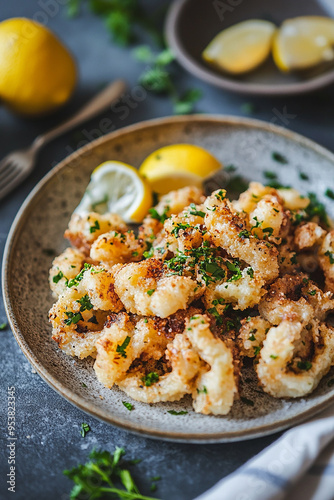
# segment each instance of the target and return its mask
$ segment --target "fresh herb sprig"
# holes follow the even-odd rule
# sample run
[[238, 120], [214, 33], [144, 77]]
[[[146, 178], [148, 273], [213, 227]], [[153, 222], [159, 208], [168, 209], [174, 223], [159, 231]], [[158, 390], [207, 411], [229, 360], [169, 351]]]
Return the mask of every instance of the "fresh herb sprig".
[[113, 454], [107, 451], [93, 450], [89, 456], [90, 460], [84, 464], [80, 464], [70, 470], [65, 470], [63, 473], [75, 483], [70, 494], [70, 500], [78, 500], [81, 498], [88, 498], [92, 499], [103, 498], [117, 498], [123, 500], [157, 500], [153, 498], [141, 495], [129, 470], [126, 468], [128, 464], [122, 460], [125, 450], [117, 446]]
[[167, 48], [158, 53], [154, 53], [148, 46], [139, 46], [134, 51], [134, 57], [141, 62], [146, 63], [147, 67], [141, 74], [139, 78], [139, 82], [147, 91], [157, 94], [164, 94], [169, 96], [173, 103], [173, 110], [175, 114], [189, 114], [193, 112], [198, 101], [202, 96], [202, 92], [198, 89], [187, 89], [184, 93], [180, 93], [177, 88], [171, 66], [175, 59], [175, 57], [171, 50]]

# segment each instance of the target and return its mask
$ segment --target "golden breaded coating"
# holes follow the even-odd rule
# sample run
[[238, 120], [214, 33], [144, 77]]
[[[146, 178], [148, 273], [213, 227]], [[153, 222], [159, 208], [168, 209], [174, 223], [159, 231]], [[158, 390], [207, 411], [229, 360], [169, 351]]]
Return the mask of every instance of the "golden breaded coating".
[[[249, 187], [247, 190], [240, 194], [239, 199], [232, 202], [234, 207], [236, 211], [250, 213], [255, 209], [259, 201], [267, 195], [278, 197], [278, 193], [275, 189], [268, 186], [264, 186], [260, 183], [256, 182], [250, 182]], [[279, 201], [283, 204], [282, 200]]]
[[202, 367], [202, 363], [197, 353], [194, 351], [190, 342], [186, 335], [182, 334], [177, 334], [172, 343], [167, 346], [166, 357], [171, 366], [171, 371], [159, 376], [156, 372], [152, 372], [155, 376], [145, 373], [145, 369], [141, 368], [129, 373], [126, 377], [117, 384], [127, 395], [136, 400], [148, 403], [154, 403], [179, 400], [186, 394], [190, 394], [193, 390], [194, 380]]
[[97, 353], [96, 360], [94, 364], [94, 370], [99, 381], [106, 387], [110, 388], [119, 380], [124, 377], [131, 364], [135, 358], [135, 354], [132, 345], [132, 339], [134, 334], [135, 324], [126, 312], [122, 312], [109, 318], [96, 344]]
[[194, 299], [198, 297], [200, 287], [191, 277], [171, 275], [173, 276], [165, 276], [163, 268], [163, 262], [157, 259], [150, 258], [139, 263], [133, 263], [125, 265], [115, 272], [115, 290], [127, 310], [134, 314], [149, 316], [157, 316], [165, 318], [180, 309], [186, 309]]
[[317, 320], [312, 321], [310, 330], [305, 333], [312, 338], [314, 353], [307, 360], [295, 355], [296, 345], [301, 336], [304, 329], [303, 324], [297, 321], [284, 320], [276, 327], [272, 327], [268, 332], [260, 353], [259, 361], [256, 367], [257, 374], [264, 391], [277, 398], [293, 398], [305, 396], [315, 389], [324, 375], [328, 372], [334, 360], [334, 330], [324, 324], [320, 324]]
[[254, 317], [250, 317], [241, 321], [241, 327], [239, 331], [238, 338], [238, 342], [240, 350], [243, 355], [251, 358], [256, 356], [262, 347], [264, 339], [265, 339], [271, 325], [269, 322], [260, 316], [256, 316]]
[[93, 242], [102, 234], [113, 231], [125, 232], [128, 228], [120, 216], [116, 214], [108, 213], [103, 215], [93, 212], [85, 216], [82, 216], [76, 213], [73, 214], [70, 220], [68, 228], [65, 232], [64, 236], [69, 240], [72, 245], [84, 253], [89, 255], [90, 248]]
[[79, 292], [77, 288], [69, 288], [59, 297], [58, 301], [54, 304], [49, 313], [49, 317], [53, 328], [52, 337], [66, 354], [83, 358], [91, 356], [95, 357], [96, 351], [95, 343], [101, 335], [104, 323], [107, 317], [107, 313], [100, 311], [94, 309], [87, 294], [82, 291]]
[[324, 229], [315, 222], [308, 222], [298, 226], [295, 232], [294, 239], [294, 243], [298, 250], [310, 249], [316, 245], [320, 244], [326, 233]]
[[205, 224], [212, 239], [215, 244], [223, 248], [234, 258], [238, 258], [249, 264], [256, 273], [259, 278], [268, 281], [275, 279], [278, 275], [278, 253], [276, 248], [272, 245], [265, 241], [255, 238], [252, 234], [248, 234], [246, 229], [241, 219], [234, 213], [231, 204], [225, 197], [225, 193], [221, 190], [215, 192], [206, 200], [205, 204], [207, 211], [205, 218]]
[[85, 262], [87, 262], [87, 257], [83, 253], [76, 249], [68, 248], [54, 259], [49, 274], [49, 281], [50, 287], [55, 297], [57, 297], [65, 291], [67, 287], [66, 285], [67, 281], [75, 277], [81, 270]]
[[190, 186], [177, 190], [173, 191], [161, 197], [159, 203], [151, 210], [149, 215], [145, 218], [142, 225], [139, 229], [139, 237], [145, 240], [153, 238], [162, 230], [164, 220], [172, 215], [177, 215], [186, 207], [192, 204], [198, 205], [203, 203], [205, 199], [203, 191], [195, 186]]
[[93, 261], [100, 262], [107, 266], [111, 267], [116, 264], [121, 264], [134, 261], [139, 261], [143, 258], [143, 254], [147, 247], [144, 241], [137, 238], [132, 230], [122, 233], [116, 231], [112, 231], [101, 235], [100, 235], [91, 246], [90, 255]]
[[226, 415], [230, 410], [233, 404], [234, 398], [238, 391], [234, 375], [234, 366], [232, 352], [221, 339], [215, 338], [210, 329], [209, 317], [205, 315], [194, 315], [186, 325], [185, 333], [189, 339], [192, 347], [199, 356], [207, 365], [201, 369], [193, 390], [193, 405], [196, 412], [205, 414]]
[[297, 275], [287, 275], [275, 281], [271, 286], [265, 298], [259, 305], [259, 311], [262, 317], [274, 325], [278, 325], [281, 321], [286, 320], [299, 322], [306, 324], [310, 322], [312, 318], [324, 320], [326, 316], [334, 307], [334, 303], [331, 292], [324, 293], [318, 288], [314, 282], [310, 280], [302, 273]]
[[286, 209], [293, 210], [301, 210], [306, 208], [309, 204], [310, 200], [306, 196], [302, 196], [296, 189], [290, 188], [281, 188], [276, 190], [278, 194], [283, 201], [283, 204]]
[[265, 235], [269, 235], [268, 240], [273, 241], [285, 235], [288, 218], [286, 215], [278, 197], [273, 195], [265, 195], [256, 205], [253, 211], [249, 215], [250, 224], [253, 228], [253, 234], [258, 236], [259, 238], [264, 239]]
[[325, 281], [326, 289], [334, 293], [334, 229], [327, 234], [322, 243], [319, 250], [319, 260], [320, 266], [324, 273], [325, 277]]
[[323, 206], [317, 202], [315, 195], [306, 198], [293, 189], [276, 189], [253, 181], [237, 201], [229, 201], [223, 188], [206, 197], [197, 187], [188, 187], [166, 194], [147, 214], [138, 232], [129, 229], [118, 215], [91, 213], [84, 216], [73, 214], [65, 235], [75, 248], [69, 248], [53, 261], [49, 279], [51, 289], [58, 299], [49, 312], [53, 338], [66, 354], [83, 358], [89, 356], [96, 358], [94, 367], [98, 380], [107, 388], [117, 386], [133, 399], [147, 403], [181, 400], [184, 395], [192, 395], [194, 411], [202, 414], [227, 415], [238, 395], [238, 385], [244, 357], [255, 358], [254, 368], [263, 390], [274, 397], [302, 397], [313, 391], [334, 362], [334, 329], [325, 323], [327, 315], [334, 310], [334, 230], [328, 232]]
[[117, 294], [115, 291], [114, 282], [114, 275], [112, 270], [107, 270], [100, 266], [92, 266], [84, 272], [81, 282], [78, 285], [78, 290], [87, 293], [91, 302], [95, 308], [104, 311], [108, 311], [117, 312], [121, 311], [124, 307]]

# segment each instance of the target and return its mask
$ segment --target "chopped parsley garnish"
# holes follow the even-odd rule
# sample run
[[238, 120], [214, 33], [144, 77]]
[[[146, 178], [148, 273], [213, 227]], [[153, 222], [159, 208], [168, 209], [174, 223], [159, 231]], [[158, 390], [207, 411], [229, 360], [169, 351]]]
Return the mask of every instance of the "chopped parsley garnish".
[[85, 263], [83, 268], [78, 274], [76, 277], [67, 281], [67, 287], [71, 288], [72, 287], [78, 285], [81, 280], [83, 279], [84, 273], [84, 272], [92, 267], [91, 264]]
[[121, 345], [117, 345], [116, 350], [117, 353], [122, 354], [120, 355], [124, 358], [127, 358], [126, 349], [128, 346], [130, 342], [131, 338], [130, 336], [127, 336]]
[[190, 209], [191, 209], [189, 213], [192, 215], [197, 216], [204, 218], [205, 217], [205, 213], [202, 211], [196, 209], [196, 205], [193, 203], [190, 204]]
[[250, 267], [248, 268], [247, 269], [247, 273], [253, 280], [254, 276], [254, 270]]
[[233, 321], [231, 320], [227, 320], [226, 323], [226, 328], [227, 332], [228, 332], [236, 327], [235, 326], [235, 325]]
[[147, 387], [151, 386], [152, 384], [157, 382], [159, 380], [159, 376], [158, 373], [154, 372], [150, 372], [141, 379]]
[[271, 235], [272, 237], [273, 232], [273, 228], [271, 227], [267, 227], [262, 229], [263, 233], [268, 233], [269, 238]]
[[206, 387], [204, 385], [202, 389], [197, 388], [197, 393], [199, 394], [204, 393], [202, 394], [207, 394], [208, 392]]
[[249, 336], [249, 340], [251, 341], [255, 341], [256, 340], [256, 336], [255, 338], [254, 334], [252, 334]]
[[272, 159], [277, 162], [283, 164], [288, 164], [288, 161], [286, 157], [280, 153], [276, 151], [273, 151], [272, 154]]
[[82, 422], [81, 427], [80, 433], [83, 438], [85, 437], [87, 433], [91, 430], [89, 425], [87, 423], [83, 423]]
[[232, 272], [232, 276], [226, 281], [230, 282], [238, 280], [242, 277], [242, 273], [240, 267], [240, 263], [236, 260], [235, 259], [233, 263], [229, 261], [225, 261], [226, 266], [228, 269], [228, 270]]
[[217, 325], [223, 324], [221, 323], [223, 322], [222, 318], [218, 312], [215, 306], [211, 308], [207, 309], [208, 313], [210, 313], [215, 318]]
[[223, 201], [225, 199], [226, 195], [226, 191], [224, 190], [220, 190], [219, 192], [215, 194], [215, 196], [219, 201]]
[[233, 172], [238, 168], [236, 167], [232, 164], [231, 164], [229, 165], [228, 165], [224, 168], [225, 172], [229, 172], [227, 173]]
[[295, 252], [290, 259], [291, 264], [296, 265], [297, 263], [297, 255]]
[[333, 200], [334, 200], [334, 191], [332, 189], [328, 188], [327, 188], [325, 192], [325, 195], [329, 198]]
[[6, 322], [4, 322], [0, 324], [0, 331], [2, 331], [6, 329], [8, 325]]
[[185, 223], [178, 223], [174, 228], [172, 231], [172, 234], [177, 238], [179, 236], [179, 232], [180, 230], [184, 230], [192, 227], [190, 226], [192, 225]]
[[59, 271], [58, 274], [53, 277], [53, 282], [57, 284], [64, 276], [63, 272], [61, 271]]
[[126, 408], [128, 409], [126, 410], [132, 411], [134, 407], [133, 406], [131, 403], [124, 401], [122, 401], [122, 403], [125, 407]]
[[181, 415], [185, 415], [189, 413], [186, 411], [180, 411], [178, 412], [174, 410], [169, 410], [168, 413], [172, 415], [180, 416]]
[[151, 289], [147, 291], [147, 293], [149, 296], [153, 296], [152, 295], [155, 291], [155, 289]]
[[246, 229], [243, 229], [238, 235], [238, 237], [243, 238], [249, 238], [251, 236], [251, 232]]
[[316, 292], [316, 290], [311, 290], [313, 291], [308, 292], [309, 295], [314, 296], [315, 296]]
[[212, 277], [218, 280], [220, 280], [224, 278], [225, 276], [225, 272], [219, 265], [214, 262], [205, 262], [204, 261], [203, 268], [206, 272], [211, 274]]
[[137, 257], [139, 255], [138, 251], [133, 251], [132, 254], [133, 257]]
[[297, 362], [297, 365], [298, 369], [308, 371], [312, 368], [312, 363], [306, 360], [307, 361], [301, 361]]
[[334, 258], [333, 253], [328, 250], [329, 251], [326, 251], [324, 255], [329, 257], [330, 264], [334, 264]]
[[271, 354], [270, 357], [270, 358], [274, 359], [274, 360], [278, 358], [278, 355]]
[[91, 310], [93, 307], [93, 306], [90, 301], [88, 294], [85, 294], [81, 299], [75, 300], [81, 305], [80, 310], [80, 312], [83, 312], [87, 310]]
[[90, 233], [93, 233], [100, 229], [100, 226], [98, 221], [96, 219], [93, 226], [90, 226]]
[[260, 353], [261, 349], [261, 348], [260, 346], [256, 346], [252, 349], [254, 349], [254, 356], [256, 356]]
[[80, 312], [76, 313], [72, 312], [67, 312], [65, 311], [66, 316], [67, 314], [68, 319], [65, 319], [64, 322], [67, 325], [76, 324], [80, 321], [83, 321], [83, 318]]
[[240, 398], [242, 402], [248, 406], [254, 407], [252, 406], [254, 406], [254, 402], [251, 400], [245, 397], [242, 397]]
[[300, 172], [299, 175], [300, 179], [303, 180], [309, 180], [309, 179], [308, 175], [302, 172]]
[[[125, 453], [123, 448], [117, 447], [112, 455], [109, 451], [93, 450], [89, 456], [90, 460], [84, 464], [80, 464], [72, 469], [63, 471], [65, 475], [72, 480], [75, 484], [70, 494], [70, 500], [106, 498], [117, 498], [125, 500], [154, 500], [153, 498], [141, 495], [128, 469], [128, 465], [138, 463], [140, 460], [127, 461], [126, 463], [122, 462], [122, 458]], [[118, 483], [120, 487], [115, 486]]]
[[[149, 249], [143, 252], [143, 257], [146, 259], [153, 257], [154, 253], [154, 249], [152, 245]], [[148, 241], [147, 244], [148, 246]]]
[[169, 209], [168, 205], [166, 208], [165, 206], [163, 213], [161, 214], [159, 214], [155, 208], [150, 208], [149, 211], [150, 216], [154, 219], [159, 221], [162, 225], [168, 217], [167, 212], [168, 214]]
[[277, 174], [271, 171], [264, 171], [264, 173], [263, 174], [265, 178], [272, 180], [277, 179]]

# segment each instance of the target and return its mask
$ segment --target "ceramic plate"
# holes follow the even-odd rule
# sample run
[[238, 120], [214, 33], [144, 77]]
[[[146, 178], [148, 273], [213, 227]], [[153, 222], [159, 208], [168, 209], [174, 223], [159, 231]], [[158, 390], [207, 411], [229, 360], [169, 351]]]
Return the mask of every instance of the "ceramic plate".
[[165, 25], [166, 37], [179, 62], [191, 73], [205, 81], [219, 87], [235, 92], [252, 95], [286, 95], [306, 93], [321, 88], [334, 82], [334, 72], [333, 65], [325, 69], [316, 68], [300, 73], [283, 73], [279, 71], [270, 56], [264, 64], [252, 71], [243, 75], [233, 76], [215, 69], [204, 61], [201, 56], [202, 52], [213, 38], [222, 30], [237, 23], [250, 19], [263, 19], [271, 21], [278, 26], [286, 19], [301, 16], [325, 16], [334, 17], [334, 5], [333, 0], [305, 0], [301, 1], [281, 0], [272, 3], [267, 0], [244, 0], [225, 1], [215, 0], [208, 2], [201, 0], [175, 0], [169, 10]]
[[[325, 408], [334, 400], [334, 389], [327, 386], [332, 374], [324, 378], [315, 392], [308, 397], [296, 400], [276, 400], [259, 390], [251, 373], [245, 375], [253, 379], [240, 387], [242, 396], [254, 402], [253, 406], [237, 400], [230, 415], [222, 417], [206, 416], [193, 413], [189, 398], [176, 403], [149, 405], [134, 402], [135, 409], [130, 412], [123, 406], [122, 400], [127, 399], [118, 389], [107, 390], [96, 380], [92, 361], [74, 359], [63, 354], [51, 339], [51, 328], [47, 318], [48, 311], [53, 302], [48, 283], [48, 273], [51, 263], [50, 248], [58, 254], [67, 246], [62, 236], [72, 212], [83, 194], [92, 170], [101, 162], [112, 159], [119, 160], [138, 166], [146, 156], [154, 150], [167, 144], [187, 142], [207, 148], [225, 165], [234, 164], [238, 172], [250, 180], [264, 181], [263, 170], [275, 170], [282, 183], [293, 185], [303, 193], [312, 189], [327, 206], [329, 213], [334, 217], [334, 203], [325, 198], [324, 193], [333, 174], [334, 155], [316, 144], [298, 135], [263, 122], [238, 118], [199, 115], [189, 117], [167, 118], [141, 123], [104, 136], [66, 158], [37, 185], [18, 213], [9, 235], [4, 256], [3, 279], [4, 298], [10, 323], [19, 345], [33, 366], [51, 387], [81, 409], [107, 422], [137, 433], [166, 440], [197, 442], [219, 442], [244, 439], [269, 434], [295, 424]], [[288, 162], [285, 166], [272, 159], [273, 150], [284, 155]], [[188, 410], [188, 415], [178, 416], [170, 415], [167, 410]], [[309, 181], [301, 180], [300, 171], [308, 175]]]

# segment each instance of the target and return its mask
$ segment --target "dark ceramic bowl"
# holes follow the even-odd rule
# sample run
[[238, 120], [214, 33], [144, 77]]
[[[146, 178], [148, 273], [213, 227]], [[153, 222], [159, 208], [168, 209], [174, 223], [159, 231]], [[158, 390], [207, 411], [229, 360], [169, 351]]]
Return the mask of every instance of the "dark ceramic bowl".
[[266, 96], [299, 94], [309, 92], [326, 86], [334, 82], [334, 70], [332, 66], [324, 70], [314, 69], [303, 73], [283, 74], [276, 67], [271, 57], [261, 66], [253, 71], [243, 75], [237, 76], [230, 75], [213, 68], [203, 60], [201, 56], [202, 52], [212, 39], [222, 30], [234, 24], [253, 18], [270, 20], [279, 26], [286, 18], [308, 15], [334, 16], [334, 0], [305, 0], [301, 1], [279, 0], [272, 2], [265, 0], [209, 0], [176, 0], [171, 6], [166, 21], [166, 35], [168, 43], [174, 52], [181, 65], [191, 73], [201, 79], [218, 87], [239, 93]]

